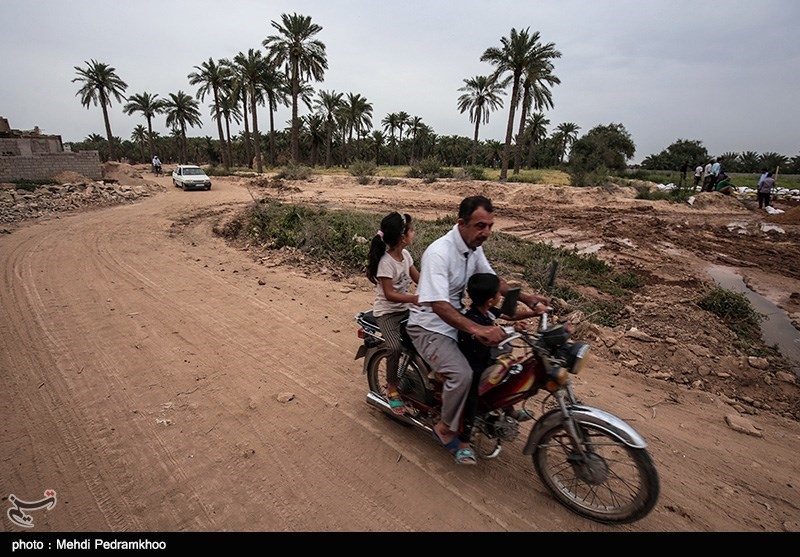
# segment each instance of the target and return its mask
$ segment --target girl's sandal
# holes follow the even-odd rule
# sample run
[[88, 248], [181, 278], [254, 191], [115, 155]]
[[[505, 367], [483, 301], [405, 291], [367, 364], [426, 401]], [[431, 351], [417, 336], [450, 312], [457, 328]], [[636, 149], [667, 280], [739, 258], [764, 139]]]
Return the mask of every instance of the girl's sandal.
[[406, 409], [404, 404], [397, 391], [392, 391], [387, 393], [387, 397], [389, 404], [390, 408], [395, 415], [402, 415], [406, 413]]

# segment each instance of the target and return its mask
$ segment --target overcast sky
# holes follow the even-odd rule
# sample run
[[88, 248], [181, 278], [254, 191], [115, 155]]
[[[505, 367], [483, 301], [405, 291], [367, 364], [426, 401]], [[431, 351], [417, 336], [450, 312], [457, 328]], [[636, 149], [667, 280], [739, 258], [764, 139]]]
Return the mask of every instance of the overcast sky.
[[[712, 156], [727, 152], [775, 152], [791, 157], [800, 155], [800, 0], [182, 0], [0, 0], [0, 113], [14, 129], [28, 130], [38, 126], [43, 133], [61, 135], [64, 141], [81, 141], [94, 132], [105, 137], [101, 107], [81, 106], [75, 69], [93, 59], [112, 66], [127, 85], [126, 96], [146, 92], [164, 97], [181, 90], [194, 96], [197, 90], [186, 77], [210, 57], [217, 61], [254, 48], [264, 51], [262, 40], [278, 32], [269, 24], [288, 12], [308, 16], [323, 29], [315, 36], [326, 45], [328, 65], [323, 82], [313, 82], [313, 89], [360, 94], [372, 104], [374, 129], [388, 113], [404, 111], [423, 120], [436, 134], [472, 136], [474, 127], [456, 105], [464, 79], [491, 73], [495, 67], [479, 59], [488, 47], [499, 47], [512, 28], [539, 31], [543, 43], [553, 43], [561, 53], [553, 72], [562, 82], [552, 88], [554, 108], [545, 112], [551, 133], [559, 123], [572, 122], [580, 126], [579, 136], [598, 125], [624, 124], [637, 148], [631, 163], [662, 151], [678, 139], [701, 141]], [[127, 116], [115, 100], [110, 110], [112, 134], [128, 140], [135, 125], [145, 123], [140, 115]], [[504, 140], [508, 111], [507, 95], [503, 109], [491, 113], [489, 124], [481, 127], [480, 139]], [[206, 100], [201, 105], [203, 127], [190, 129], [189, 135], [218, 137]], [[279, 109], [275, 128], [288, 127], [290, 108]], [[168, 136], [163, 115], [155, 120], [154, 130]], [[267, 129], [267, 110], [260, 109], [260, 129]]]

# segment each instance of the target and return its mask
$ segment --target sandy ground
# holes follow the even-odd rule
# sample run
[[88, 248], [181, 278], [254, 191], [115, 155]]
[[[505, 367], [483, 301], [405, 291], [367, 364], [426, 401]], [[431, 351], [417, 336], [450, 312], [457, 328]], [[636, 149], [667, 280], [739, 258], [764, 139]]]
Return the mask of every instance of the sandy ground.
[[[394, 531], [569, 532], [800, 532], [800, 431], [797, 420], [798, 389], [789, 372], [765, 361], [761, 370], [732, 348], [728, 334], [713, 323], [702, 333], [703, 315], [694, 303], [710, 264], [730, 266], [786, 311], [797, 316], [800, 279], [798, 224], [785, 209], [782, 235], [758, 231], [767, 214], [715, 193], [699, 195], [695, 206], [639, 201], [625, 188], [578, 190], [566, 187], [443, 182], [428, 185], [408, 179], [393, 185], [357, 185], [352, 178], [317, 178], [280, 187], [255, 185], [245, 178], [215, 179], [211, 192], [182, 192], [166, 176], [157, 179], [166, 191], [134, 203], [22, 223], [0, 237], [0, 380], [2, 429], [0, 476], [4, 532]], [[626, 328], [585, 331], [596, 350], [592, 366], [574, 381], [580, 399], [628, 420], [647, 440], [661, 479], [661, 497], [653, 512], [635, 524], [611, 527], [578, 517], [550, 498], [522, 451], [524, 437], [508, 445], [499, 458], [462, 468], [426, 435], [398, 424], [364, 402], [368, 386], [354, 355], [359, 343], [352, 316], [372, 303], [371, 285], [361, 277], [339, 277], [333, 270], [291, 265], [279, 254], [233, 246], [212, 232], [255, 197], [267, 196], [330, 207], [408, 211], [418, 218], [451, 215], [463, 195], [484, 192], [497, 201], [497, 229], [586, 249], [647, 276], [648, 286], [631, 300]], [[6, 514], [15, 499], [35, 503], [50, 489], [57, 493], [56, 505], [28, 511], [32, 528], [21, 528]], [[749, 235], [728, 229], [731, 222], [740, 223]]]

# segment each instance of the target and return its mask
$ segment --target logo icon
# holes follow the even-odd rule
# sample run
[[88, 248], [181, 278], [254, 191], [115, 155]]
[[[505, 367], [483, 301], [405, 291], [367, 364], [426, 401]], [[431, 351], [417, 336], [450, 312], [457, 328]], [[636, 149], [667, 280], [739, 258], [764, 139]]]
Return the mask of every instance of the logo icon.
[[10, 494], [8, 498], [13, 506], [7, 510], [7, 515], [12, 522], [20, 527], [31, 528], [34, 526], [33, 517], [25, 512], [43, 509], [52, 510], [57, 503], [57, 499], [55, 490], [49, 489], [44, 491], [44, 498], [39, 500], [30, 502], [19, 499], [14, 494]]

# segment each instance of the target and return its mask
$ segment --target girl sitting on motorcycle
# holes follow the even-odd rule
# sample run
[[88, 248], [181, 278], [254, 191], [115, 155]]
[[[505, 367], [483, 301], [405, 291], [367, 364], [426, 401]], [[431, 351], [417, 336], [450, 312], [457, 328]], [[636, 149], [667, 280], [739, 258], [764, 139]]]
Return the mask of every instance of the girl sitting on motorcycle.
[[414, 231], [410, 215], [393, 212], [382, 218], [380, 229], [372, 239], [368, 258], [367, 277], [375, 286], [376, 298], [373, 305], [373, 313], [379, 325], [383, 337], [390, 351], [387, 361], [387, 380], [386, 393], [393, 413], [399, 415], [405, 414], [406, 409], [397, 391], [397, 377], [398, 363], [402, 348], [402, 327], [409, 314], [409, 307], [418, 301], [417, 295], [409, 293], [411, 282], [417, 283], [419, 279], [419, 272], [414, 264], [413, 258], [406, 248], [413, 243]]

